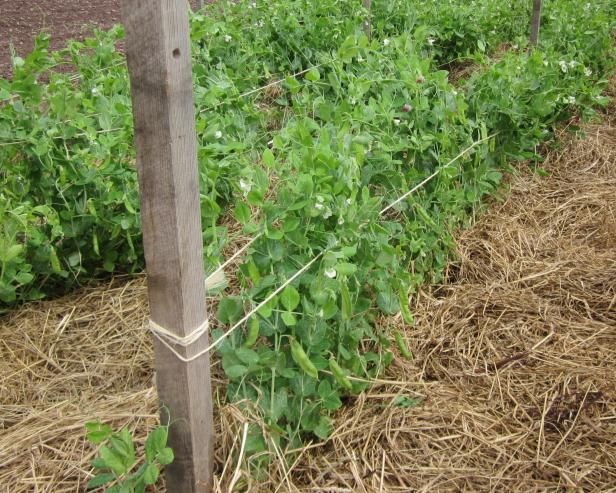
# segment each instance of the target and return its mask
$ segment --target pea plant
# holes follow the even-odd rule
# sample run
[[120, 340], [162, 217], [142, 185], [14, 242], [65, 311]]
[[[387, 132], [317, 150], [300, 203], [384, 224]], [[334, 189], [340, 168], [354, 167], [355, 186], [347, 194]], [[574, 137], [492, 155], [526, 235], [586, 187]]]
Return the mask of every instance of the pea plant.
[[86, 423], [87, 438], [94, 445], [100, 446], [97, 457], [91, 462], [96, 474], [88, 482], [87, 489], [91, 490], [105, 486], [106, 493], [144, 493], [148, 485], [156, 484], [160, 474], [161, 467], [173, 463], [174, 457], [172, 449], [166, 446], [168, 434], [168, 426], [158, 426], [149, 433], [145, 442], [143, 463], [137, 467], [138, 461], [135, 445], [131, 433], [125, 428], [118, 432], [114, 432], [110, 425], [98, 422]]

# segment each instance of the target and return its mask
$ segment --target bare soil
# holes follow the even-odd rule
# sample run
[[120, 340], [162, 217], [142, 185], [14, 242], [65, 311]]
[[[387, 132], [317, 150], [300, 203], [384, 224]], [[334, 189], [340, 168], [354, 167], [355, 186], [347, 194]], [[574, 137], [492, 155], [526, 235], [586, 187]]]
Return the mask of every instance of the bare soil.
[[23, 57], [31, 51], [34, 45], [34, 39], [42, 30], [51, 34], [51, 49], [58, 49], [64, 46], [69, 39], [80, 38], [89, 33], [93, 27], [108, 28], [120, 21], [120, 0], [43, 0], [20, 2], [13, 0], [0, 0], [0, 76], [9, 77], [11, 72], [10, 55], [10, 49], [12, 45], [17, 54]]
[[[91, 33], [93, 28], [108, 28], [121, 21], [120, 0], [27, 0], [23, 1], [11, 0], [0, 0], [0, 77], [10, 77], [11, 71], [11, 46], [15, 49], [17, 55], [23, 57], [31, 51], [34, 45], [34, 39], [40, 32], [45, 31], [51, 35], [51, 49], [55, 50], [64, 47], [67, 41], [71, 39], [80, 39]], [[191, 0], [191, 4], [195, 7], [197, 0]]]

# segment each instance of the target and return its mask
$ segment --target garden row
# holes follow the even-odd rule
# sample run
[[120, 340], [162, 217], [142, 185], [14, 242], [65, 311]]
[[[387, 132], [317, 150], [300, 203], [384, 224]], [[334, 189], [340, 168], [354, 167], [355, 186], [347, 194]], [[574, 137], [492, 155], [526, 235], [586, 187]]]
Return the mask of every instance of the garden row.
[[[318, 254], [320, 260], [249, 320], [246, 331], [237, 331], [219, 346], [230, 399], [254, 402], [268, 428], [251, 430], [247, 452], [264, 451], [272, 442], [295, 448], [308, 433], [324, 438], [331, 430], [329, 412], [341, 406], [341, 395], [362, 391], [393, 357], [388, 335], [374, 323], [379, 313], [401, 313], [408, 324], [413, 324], [407, 297], [423, 283], [440, 281], [452, 246], [452, 231], [468, 223], [477, 205], [498, 186], [503, 168], [512, 160], [534, 158], [536, 147], [550, 138], [553, 126], [577, 112], [586, 117], [607, 101], [600, 95], [614, 60], [611, 39], [616, 8], [609, 0], [583, 5], [571, 0], [545, 1], [541, 48], [527, 55], [528, 2], [474, 1], [424, 2], [418, 7], [407, 1], [373, 2], [371, 40], [361, 30], [367, 14], [357, 1], [220, 2], [191, 18], [205, 261], [210, 271], [220, 263], [222, 247], [235, 240], [228, 223], [239, 222], [242, 236], [260, 234], [237, 271], [239, 292], [220, 300], [217, 318], [222, 324], [233, 323]], [[0, 207], [3, 219], [0, 234], [0, 300], [7, 306], [18, 300], [38, 298], [107, 272], [137, 271], [143, 267], [128, 81], [123, 57], [114, 49], [123, 32], [119, 27], [82, 43], [73, 41], [63, 53], [47, 53], [47, 39], [39, 37], [35, 51], [24, 60], [15, 58], [13, 80], [0, 80]], [[470, 59], [478, 66], [470, 78], [454, 88], [442, 67]], [[437, 170], [438, 174], [421, 189], [381, 215], [387, 205]], [[60, 63], [70, 63], [76, 71], [71, 76], [52, 69]], [[251, 91], [284, 75], [300, 72], [262, 90]], [[407, 353], [403, 339], [397, 338], [400, 352]]]

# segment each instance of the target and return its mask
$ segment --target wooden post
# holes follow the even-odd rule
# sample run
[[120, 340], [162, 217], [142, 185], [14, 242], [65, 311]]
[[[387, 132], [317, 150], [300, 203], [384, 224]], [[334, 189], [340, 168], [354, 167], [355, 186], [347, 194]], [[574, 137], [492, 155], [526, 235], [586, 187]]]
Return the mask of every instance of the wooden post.
[[[188, 14], [186, 0], [122, 0], [122, 12], [126, 33], [126, 48], [132, 95], [137, 163], [141, 196], [141, 212], [151, 318], [158, 325], [179, 336], [185, 336], [204, 324], [206, 315], [199, 185], [196, 154], [196, 140], [192, 85]], [[155, 339], [155, 362], [162, 423], [171, 418], [169, 442], [175, 453], [175, 461], [166, 468], [167, 489], [169, 493], [203, 493], [211, 491], [213, 428], [211, 388], [208, 354], [187, 363], [178, 358], [159, 341]], [[208, 339], [206, 334], [189, 347], [175, 346], [183, 357], [188, 358], [207, 347]]]
[[371, 22], [371, 10], [372, 0], [363, 0], [363, 4], [364, 8], [368, 11], [368, 16], [364, 23], [364, 31], [369, 40], [371, 40], [372, 23]]
[[533, 0], [533, 8], [531, 24], [530, 44], [531, 48], [535, 48], [538, 44], [539, 38], [540, 25], [541, 15], [541, 0]]

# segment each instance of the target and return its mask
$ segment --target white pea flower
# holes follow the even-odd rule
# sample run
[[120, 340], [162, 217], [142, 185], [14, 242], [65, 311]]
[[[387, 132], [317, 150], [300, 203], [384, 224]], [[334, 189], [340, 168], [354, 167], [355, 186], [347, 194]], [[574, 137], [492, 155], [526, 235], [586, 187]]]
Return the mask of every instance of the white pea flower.
[[330, 278], [335, 278], [337, 274], [336, 270], [332, 268], [333, 269], [326, 269], [324, 272], [325, 275]]
[[383, 41], [384, 46], [388, 46], [390, 44], [390, 40], [387, 38], [386, 37]]
[[435, 39], [432, 37], [428, 37], [427, 41], [428, 45], [433, 46], [435, 43]]
[[567, 62], [561, 60], [561, 61], [558, 62], [563, 73], [567, 73], [568, 71], [568, 66]]
[[224, 38], [225, 42], [229, 43], [232, 39], [232, 36], [227, 34], [227, 35], [224, 36]]
[[326, 219], [327, 219], [333, 215], [333, 214], [330, 208], [327, 208], [323, 214], [323, 218]]
[[242, 179], [240, 179], [239, 184], [240, 188], [243, 192], [247, 194], [251, 189], [251, 183]]
[[515, 51], [516, 50], [519, 48], [519, 45], [517, 44], [513, 44], [512, 47]]
[[257, 4], [256, 6], [256, 2], [252, 2], [249, 4], [249, 8], [252, 9], [256, 8]]
[[314, 205], [315, 209], [320, 210], [324, 210], [325, 206], [321, 203], [317, 203]]
[[550, 63], [546, 60], [544, 60], [543, 63], [543, 65], [547, 67], [549, 64]]
[[324, 202], [324, 198], [322, 196], [318, 195], [316, 197], [317, 202], [322, 203]]
[[593, 73], [591, 69], [587, 67], [584, 70], [584, 72], [585, 76], [590, 77], [592, 74]]
[[100, 94], [98, 93], [100, 92], [99, 89], [97, 87], [93, 87], [91, 90], [91, 94], [94, 95]]
[[221, 139], [223, 135], [221, 131], [219, 130], [215, 132], [214, 137], [217, 139]]
[[359, 56], [358, 55], [357, 61], [360, 63], [364, 62], [364, 61], [363, 57]]
[[338, 225], [343, 225], [345, 222], [343, 217], [340, 217], [338, 220]]
[[572, 70], [573, 69], [579, 64], [574, 60], [571, 60], [573, 61], [569, 62], [569, 66]]
[[399, 118], [394, 118], [393, 122], [395, 126], [399, 126], [401, 121]]
[[347, 206], [351, 205], [352, 201], [350, 198], [347, 198], [345, 201], [345, 202]]
[[572, 105], [576, 103], [576, 99], [575, 96], [569, 96], [566, 100], [568, 104], [570, 104]]
[[263, 28], [265, 24], [264, 20], [260, 19], [257, 23], [257, 27], [262, 28]]

